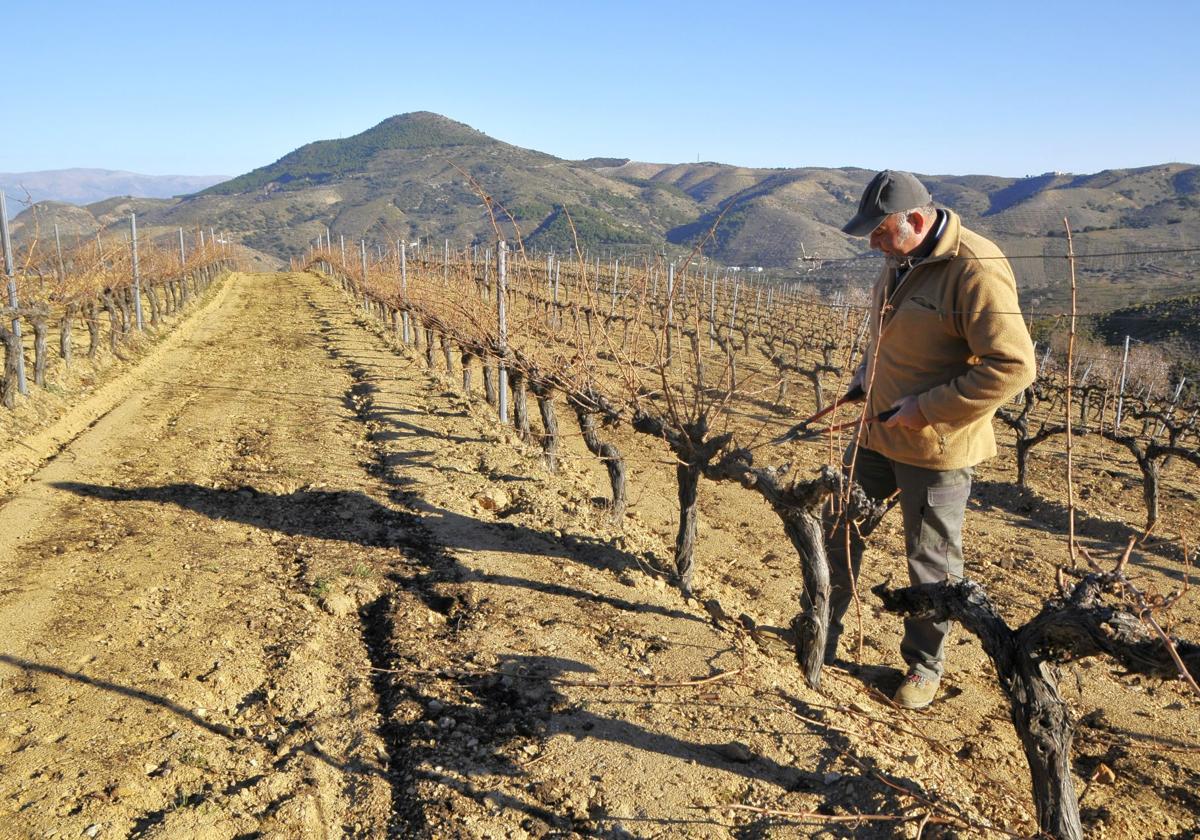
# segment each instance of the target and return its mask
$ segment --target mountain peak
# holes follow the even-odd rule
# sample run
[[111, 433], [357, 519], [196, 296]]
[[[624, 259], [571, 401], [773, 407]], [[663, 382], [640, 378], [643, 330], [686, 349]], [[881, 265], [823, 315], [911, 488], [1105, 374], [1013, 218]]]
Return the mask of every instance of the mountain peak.
[[418, 111], [391, 116], [366, 131], [342, 141], [326, 141], [331, 142], [356, 142], [373, 146], [378, 149], [418, 149], [468, 145], [484, 145], [498, 142], [487, 135], [467, 125], [429, 111]]
[[499, 145], [498, 141], [471, 127], [432, 112], [420, 111], [392, 116], [361, 133], [340, 139], [318, 141], [307, 144], [284, 156], [274, 163], [210, 188], [203, 194], [231, 194], [268, 188], [272, 185], [287, 184], [294, 186], [333, 181], [348, 174], [368, 170], [381, 153]]

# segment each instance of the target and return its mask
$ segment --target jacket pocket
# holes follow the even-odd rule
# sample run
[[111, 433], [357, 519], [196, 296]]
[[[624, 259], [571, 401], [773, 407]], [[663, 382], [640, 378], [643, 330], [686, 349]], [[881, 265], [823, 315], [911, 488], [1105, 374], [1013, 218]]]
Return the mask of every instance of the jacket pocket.
[[925, 311], [936, 314], [941, 317], [942, 313], [938, 305], [919, 295], [914, 295], [907, 300], [916, 307]]

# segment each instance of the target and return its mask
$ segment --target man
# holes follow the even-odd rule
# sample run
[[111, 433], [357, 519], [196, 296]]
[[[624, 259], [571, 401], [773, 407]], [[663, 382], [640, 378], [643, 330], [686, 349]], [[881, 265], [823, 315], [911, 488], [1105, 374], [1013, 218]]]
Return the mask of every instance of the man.
[[[929, 192], [913, 174], [886, 170], [875, 176], [863, 192], [858, 211], [842, 231], [857, 236], [869, 235], [870, 246], [888, 256], [872, 294], [869, 341], [863, 361], [850, 384], [864, 387], [868, 419], [894, 407], [898, 409], [888, 420], [866, 424], [857, 448], [850, 446], [845, 461], [854, 460], [854, 478], [877, 500], [899, 492], [911, 584], [961, 579], [963, 572], [961, 529], [975, 464], [997, 453], [991, 418], [998, 407], [1030, 384], [1035, 376], [1034, 348], [1019, 309], [1012, 268], [995, 244], [963, 227], [955, 212], [934, 208]], [[932, 703], [942, 676], [948, 623], [905, 619], [901, 653], [909, 669], [893, 700], [903, 708], [920, 709]], [[844, 530], [839, 528], [831, 539], [830, 559], [833, 588], [828, 661], [833, 657], [863, 553], [862, 540], [852, 533], [850, 563], [846, 559]]]

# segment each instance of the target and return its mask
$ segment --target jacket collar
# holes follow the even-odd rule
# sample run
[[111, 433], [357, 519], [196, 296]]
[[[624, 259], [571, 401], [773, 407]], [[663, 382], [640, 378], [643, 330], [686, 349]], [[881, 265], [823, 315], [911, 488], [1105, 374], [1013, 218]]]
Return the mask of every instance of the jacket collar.
[[939, 214], [940, 232], [932, 251], [921, 258], [888, 256], [886, 262], [887, 266], [894, 271], [901, 271], [905, 273], [918, 265], [933, 263], [953, 258], [958, 255], [960, 241], [961, 223], [959, 216], [948, 209], [943, 208], [938, 212], [945, 214], [944, 221]]
[[961, 230], [961, 221], [959, 215], [950, 210], [943, 207], [947, 217], [944, 229], [933, 251], [923, 262], [929, 262], [956, 257], [959, 253]]

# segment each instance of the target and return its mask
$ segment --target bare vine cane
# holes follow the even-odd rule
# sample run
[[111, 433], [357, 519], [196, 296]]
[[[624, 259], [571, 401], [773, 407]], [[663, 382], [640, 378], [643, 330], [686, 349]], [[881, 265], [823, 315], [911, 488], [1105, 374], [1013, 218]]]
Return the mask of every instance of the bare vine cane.
[[[1102, 574], [1105, 582], [1119, 590], [1127, 598], [1127, 607], [1134, 612], [1142, 623], [1156, 635], [1168, 653], [1181, 679], [1200, 697], [1200, 688], [1180, 654], [1173, 639], [1168, 635], [1154, 616], [1155, 611], [1168, 610], [1188, 591], [1187, 581], [1182, 589], [1166, 597], [1150, 597], [1131, 582], [1125, 574], [1125, 569], [1131, 558], [1133, 549], [1140, 540], [1136, 536], [1129, 540], [1124, 552], [1111, 572], [1104, 573], [1100, 566], [1081, 545], [1080, 550], [1094, 572]], [[1184, 547], [1185, 561], [1189, 569], [1186, 543]], [[1199, 663], [1193, 662], [1193, 667]]]
[[[855, 661], [861, 664], [863, 655], [864, 639], [861, 600], [858, 593], [857, 580], [852, 561], [852, 540], [850, 531], [849, 506], [849, 498], [843, 508], [843, 514], [846, 518], [843, 537], [846, 568], [854, 609], [856, 626]], [[864, 403], [869, 407], [872, 394], [877, 367], [884, 316], [890, 306], [885, 289], [881, 289], [880, 307], [876, 329], [876, 340], [863, 377]], [[868, 418], [868, 411], [863, 411], [860, 416], [858, 427], [854, 431], [850, 446], [850, 461], [846, 468], [847, 487], [854, 487], [858, 453]], [[836, 528], [836, 521], [831, 527]], [[835, 532], [831, 529], [830, 536]]]
[[1063, 220], [1068, 246], [1068, 256], [1071, 296], [1071, 308], [1066, 370], [1065, 420], [1066, 440], [1066, 471], [1068, 502], [1068, 548], [1072, 569], [1078, 566], [1078, 556], [1075, 532], [1075, 500], [1073, 467], [1072, 400], [1074, 353], [1076, 332], [1077, 300], [1076, 266], [1071, 227], [1068, 220], [1065, 216]]

